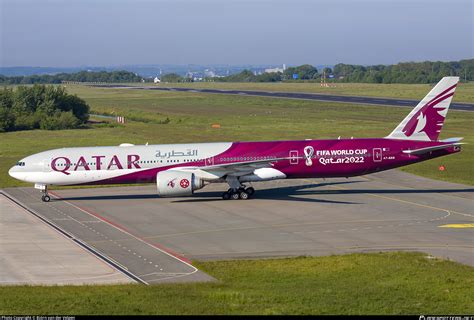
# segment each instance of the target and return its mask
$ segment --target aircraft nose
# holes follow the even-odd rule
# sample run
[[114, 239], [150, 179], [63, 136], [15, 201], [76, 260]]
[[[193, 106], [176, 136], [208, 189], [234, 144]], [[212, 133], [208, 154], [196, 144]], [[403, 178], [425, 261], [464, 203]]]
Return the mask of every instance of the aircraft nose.
[[16, 170], [15, 170], [16, 168], [15, 167], [11, 167], [8, 172], [8, 173], [11, 177], [16, 178], [15, 173], [16, 175]]
[[24, 174], [21, 173], [19, 169], [15, 166], [9, 169], [8, 174], [12, 177], [19, 180], [23, 180], [21, 179], [24, 178]]

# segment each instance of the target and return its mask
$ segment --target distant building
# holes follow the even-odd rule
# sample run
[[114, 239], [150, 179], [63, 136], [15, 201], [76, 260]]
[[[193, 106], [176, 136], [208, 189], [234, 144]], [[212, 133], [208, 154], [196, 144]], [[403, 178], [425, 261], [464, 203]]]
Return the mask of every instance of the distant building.
[[205, 77], [212, 78], [212, 77], [216, 77], [216, 73], [212, 70], [207, 69], [203, 71], [205, 72], [204, 73]]
[[282, 68], [271, 68], [265, 69], [265, 73], [275, 73], [279, 72], [283, 73], [286, 69], [286, 66], [287, 65], [283, 64]]
[[154, 78], [154, 83], [159, 83], [162, 81], [157, 77]]

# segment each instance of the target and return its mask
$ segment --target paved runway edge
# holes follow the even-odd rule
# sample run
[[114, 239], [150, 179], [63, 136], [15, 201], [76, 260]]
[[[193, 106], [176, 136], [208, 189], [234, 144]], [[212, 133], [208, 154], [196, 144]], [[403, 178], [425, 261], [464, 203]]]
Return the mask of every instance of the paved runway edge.
[[[334, 95], [313, 93], [295, 92], [276, 92], [262, 91], [240, 90], [210, 89], [185, 88], [173, 87], [159, 87], [116, 85], [92, 85], [95, 87], [128, 89], [141, 90], [148, 90], [171, 91], [186, 92], [235, 95], [243, 95], [267, 97], [309, 100], [358, 104], [364, 104], [390, 106], [401, 107], [407, 107], [412, 108], [416, 106], [419, 101], [415, 100], [392, 98], [343, 95]], [[453, 102], [450, 106], [450, 110], [465, 111], [470, 112], [474, 111], [474, 104], [470, 103], [457, 103]]]
[[135, 281], [144, 284], [148, 284], [125, 268], [116, 263], [111, 259], [105, 255], [99, 252], [92, 247], [87, 244], [76, 238], [71, 234], [52, 222], [46, 219], [36, 212], [23, 204], [7, 192], [0, 190], [0, 193], [11, 201], [39, 219], [46, 224], [78, 245], [109, 265], [110, 266], [124, 274], [130, 278]]
[[[156, 244], [138, 238], [126, 231], [121, 229], [107, 221], [96, 216], [96, 220], [92, 221], [84, 214], [92, 214], [66, 201], [56, 202], [55, 206], [53, 200], [50, 204], [50, 211], [44, 210], [44, 203], [27, 193], [21, 188], [0, 189], [1, 194], [63, 235], [98, 258], [135, 281], [142, 284], [152, 284], [176, 282], [191, 282], [214, 281], [215, 279], [200, 271], [189, 263], [188, 260], [173, 256], [163, 247], [159, 248]], [[134, 249], [133, 255], [144, 259], [141, 263], [131, 262], [129, 256], [117, 251], [117, 247], [98, 241], [96, 235], [100, 235], [108, 239], [122, 249], [126, 249], [131, 252], [123, 243]], [[102, 232], [97, 231], [98, 226], [88, 227], [87, 223], [101, 224]], [[153, 267], [157, 268], [161, 266], [160, 271], [155, 271]], [[175, 269], [162, 272], [164, 268]], [[155, 262], [151, 265], [152, 258]], [[123, 234], [129, 235], [124, 238]]]

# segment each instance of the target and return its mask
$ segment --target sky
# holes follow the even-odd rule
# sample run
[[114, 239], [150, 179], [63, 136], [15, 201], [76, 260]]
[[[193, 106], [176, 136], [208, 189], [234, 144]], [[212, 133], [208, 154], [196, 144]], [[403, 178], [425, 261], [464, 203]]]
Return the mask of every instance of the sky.
[[451, 61], [474, 58], [474, 12], [472, 0], [232, 0], [4, 0], [0, 0], [0, 66], [40, 66], [47, 67], [104, 66], [163, 64], [278, 64], [297, 65], [307, 63], [315, 65], [329, 65], [344, 63], [369, 65], [431, 60]]

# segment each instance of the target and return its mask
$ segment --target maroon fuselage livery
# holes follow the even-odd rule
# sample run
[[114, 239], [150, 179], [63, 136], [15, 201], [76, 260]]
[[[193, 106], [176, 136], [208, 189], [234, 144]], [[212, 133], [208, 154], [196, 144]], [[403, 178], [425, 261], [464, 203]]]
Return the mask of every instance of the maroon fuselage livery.
[[[417, 141], [377, 138], [366, 139], [312, 140], [256, 142], [234, 142], [228, 150], [211, 158], [203, 159], [199, 161], [152, 168], [86, 184], [152, 183], [156, 181], [157, 172], [188, 166], [205, 167], [210, 163], [217, 165], [232, 163], [244, 163], [264, 159], [289, 158], [272, 162], [273, 168], [279, 170], [289, 178], [314, 178], [349, 177], [372, 173], [395, 168], [459, 152], [460, 146], [453, 146], [449, 143], [426, 141]], [[447, 145], [443, 148], [422, 154], [411, 154], [407, 151]], [[313, 149], [312, 154], [305, 154], [304, 150], [309, 146]]]

